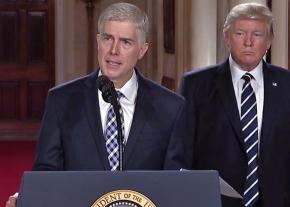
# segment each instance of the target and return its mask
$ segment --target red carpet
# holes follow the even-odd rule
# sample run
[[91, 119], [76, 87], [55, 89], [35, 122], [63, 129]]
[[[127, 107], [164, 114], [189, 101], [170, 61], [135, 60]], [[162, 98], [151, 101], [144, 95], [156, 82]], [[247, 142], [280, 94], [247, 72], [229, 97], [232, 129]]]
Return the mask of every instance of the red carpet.
[[24, 171], [30, 170], [33, 162], [35, 151], [35, 141], [0, 141], [0, 206], [5, 206], [6, 201], [8, 197], [18, 191], [21, 183], [21, 178]]

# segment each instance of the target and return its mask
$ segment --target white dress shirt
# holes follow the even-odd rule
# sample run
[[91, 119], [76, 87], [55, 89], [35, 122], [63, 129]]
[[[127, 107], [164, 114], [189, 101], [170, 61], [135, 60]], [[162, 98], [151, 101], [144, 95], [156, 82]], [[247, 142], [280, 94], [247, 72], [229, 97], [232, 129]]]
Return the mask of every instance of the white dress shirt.
[[[124, 131], [125, 129], [124, 140], [126, 144], [127, 142], [132, 122], [133, 116], [135, 109], [138, 86], [138, 83], [136, 74], [134, 69], [133, 75], [130, 80], [120, 89], [115, 89], [121, 92], [125, 96], [120, 99], [120, 104], [123, 111], [124, 119]], [[109, 108], [111, 104], [104, 101], [102, 97], [102, 94], [100, 90], [98, 90], [98, 96], [100, 112], [102, 124], [103, 133], [105, 134], [106, 126], [107, 115]], [[101, 75], [101, 71], [100, 69], [99, 76]]]
[[[261, 60], [260, 63], [252, 70], [247, 73], [250, 73], [254, 78], [255, 79], [251, 79], [251, 86], [252, 86], [255, 93], [257, 104], [257, 109], [258, 129], [258, 138], [260, 143], [261, 130], [262, 122], [263, 111], [264, 95], [264, 89], [263, 68], [263, 64]], [[247, 71], [242, 70], [240, 66], [233, 60], [231, 56], [230, 55], [229, 59], [231, 74], [236, 98], [240, 116], [241, 114], [241, 98], [242, 88], [244, 81], [242, 77]]]

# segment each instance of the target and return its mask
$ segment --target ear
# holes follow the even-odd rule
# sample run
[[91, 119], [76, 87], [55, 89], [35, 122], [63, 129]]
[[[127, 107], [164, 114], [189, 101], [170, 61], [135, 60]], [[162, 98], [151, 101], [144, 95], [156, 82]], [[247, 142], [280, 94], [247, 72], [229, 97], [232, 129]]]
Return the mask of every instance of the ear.
[[138, 60], [142, 59], [143, 57], [146, 53], [149, 47], [149, 43], [145, 42], [141, 47], [139, 51], [138, 58]]
[[272, 39], [269, 39], [267, 43], [267, 50], [271, 47], [272, 41]]
[[229, 49], [230, 46], [230, 42], [229, 31], [227, 31], [223, 33], [224, 41]]
[[100, 38], [100, 34], [97, 34], [96, 37], [97, 45], [99, 45]]

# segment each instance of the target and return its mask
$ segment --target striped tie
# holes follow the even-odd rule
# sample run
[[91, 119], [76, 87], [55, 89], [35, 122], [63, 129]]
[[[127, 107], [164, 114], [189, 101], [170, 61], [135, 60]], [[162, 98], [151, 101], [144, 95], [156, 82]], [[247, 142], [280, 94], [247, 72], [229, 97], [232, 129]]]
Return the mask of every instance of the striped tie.
[[241, 116], [242, 136], [247, 155], [247, 160], [248, 164], [246, 181], [244, 194], [243, 201], [244, 206], [248, 207], [253, 206], [257, 201], [259, 196], [258, 183], [258, 172], [257, 174], [258, 166], [258, 134], [257, 111], [257, 106], [255, 94], [253, 89], [250, 83], [251, 79], [253, 78], [251, 74], [247, 73], [241, 78], [245, 81], [242, 89], [241, 100]]
[[[111, 104], [107, 114], [106, 129], [105, 133], [106, 143], [106, 147], [108, 154], [108, 158], [111, 169], [111, 171], [116, 171], [119, 165], [119, 154], [118, 135], [117, 124], [116, 115], [113, 109], [113, 107]], [[124, 135], [124, 118], [122, 108], [120, 108], [120, 115], [122, 127], [122, 131]], [[124, 96], [121, 92], [117, 91], [118, 99], [119, 101], [122, 96]]]

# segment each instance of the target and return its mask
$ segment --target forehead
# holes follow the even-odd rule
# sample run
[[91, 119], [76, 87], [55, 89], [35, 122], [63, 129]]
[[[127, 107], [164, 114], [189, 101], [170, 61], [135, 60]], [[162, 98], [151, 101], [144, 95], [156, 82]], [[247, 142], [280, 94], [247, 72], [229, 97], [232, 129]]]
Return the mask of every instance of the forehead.
[[238, 19], [232, 23], [231, 28], [235, 30], [251, 30], [255, 31], [256, 30], [260, 31], [264, 31], [268, 29], [268, 25], [266, 21], [265, 20], [249, 19]]
[[101, 33], [107, 33], [113, 35], [115, 34], [124, 35], [134, 36], [137, 35], [137, 26], [135, 23], [128, 21], [106, 21], [103, 26]]

